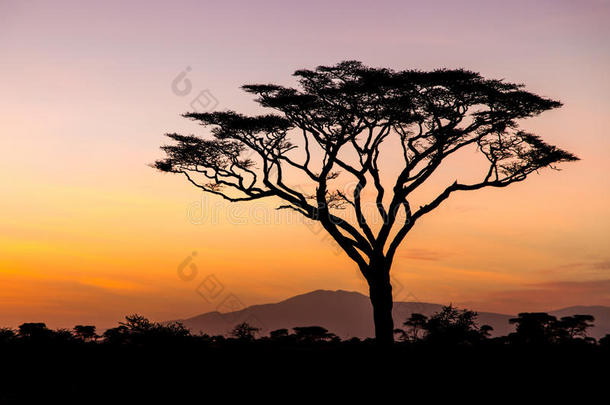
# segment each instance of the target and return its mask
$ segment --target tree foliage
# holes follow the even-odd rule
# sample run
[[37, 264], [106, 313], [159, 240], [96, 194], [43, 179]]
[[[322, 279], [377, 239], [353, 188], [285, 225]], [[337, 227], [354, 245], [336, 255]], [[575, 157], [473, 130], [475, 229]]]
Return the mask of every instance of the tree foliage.
[[590, 340], [587, 332], [593, 325], [594, 317], [590, 315], [576, 315], [563, 317], [559, 320], [554, 316], [544, 313], [520, 313], [517, 318], [510, 319], [510, 323], [516, 325], [516, 331], [509, 336], [513, 341], [519, 343], [544, 345], [548, 344], [579, 340]]
[[74, 335], [81, 339], [85, 341], [89, 341], [94, 339], [97, 337], [96, 332], [96, 327], [93, 325], [76, 325], [73, 329]]
[[[160, 170], [183, 174], [200, 189], [232, 201], [254, 200], [273, 196], [284, 200], [284, 207], [294, 209], [310, 218], [320, 220], [352, 257], [363, 263], [362, 253], [368, 256], [386, 245], [390, 259], [403, 236], [419, 218], [437, 206], [453, 192], [488, 187], [503, 187], [522, 180], [542, 168], [577, 159], [573, 154], [546, 143], [538, 136], [518, 129], [518, 121], [561, 106], [559, 102], [525, 91], [522, 85], [482, 78], [478, 73], [461, 69], [441, 69], [429, 72], [411, 70], [399, 71], [367, 67], [357, 61], [346, 61], [333, 66], [321, 66], [314, 70], [295, 71], [301, 89], [271, 84], [244, 85], [243, 90], [256, 95], [261, 106], [276, 110], [276, 114], [247, 116], [232, 111], [184, 114], [205, 126], [213, 126], [211, 140], [192, 135], [166, 134], [176, 143], [162, 147], [168, 156], [153, 165]], [[449, 156], [471, 144], [489, 161], [489, 168], [479, 183], [465, 184], [456, 181], [429, 203], [412, 212], [408, 199], [409, 195], [436, 171]], [[392, 184], [393, 195], [388, 207], [383, 205], [385, 193], [379, 173], [382, 143], [392, 137], [400, 138], [404, 166]], [[360, 208], [360, 194], [368, 182], [371, 177], [377, 190], [378, 211], [385, 223], [377, 235], [373, 234]], [[308, 195], [288, 185], [285, 175], [289, 168], [301, 171], [316, 185], [316, 195]], [[328, 184], [338, 171], [346, 172], [360, 182], [351, 196], [341, 195]], [[329, 212], [340, 205], [352, 207], [358, 213], [358, 224], [352, 227]], [[388, 247], [388, 235], [400, 207], [404, 207], [410, 220]], [[323, 151], [313, 163], [313, 142]], [[295, 161], [293, 150], [302, 148], [301, 161]], [[206, 183], [194, 182], [197, 173]], [[300, 146], [293, 140], [300, 134]], [[347, 153], [357, 158], [347, 160]]]
[[[346, 61], [333, 65], [295, 71], [298, 88], [273, 84], [249, 84], [241, 88], [256, 96], [257, 103], [274, 112], [249, 116], [232, 111], [187, 113], [185, 117], [211, 128], [210, 137], [170, 133], [171, 144], [161, 146], [166, 156], [152, 165], [161, 171], [182, 174], [197, 188], [232, 202], [275, 199], [279, 209], [292, 210], [320, 223], [358, 267], [370, 285], [377, 329], [383, 329], [386, 340], [392, 336], [390, 268], [399, 245], [417, 222], [457, 191], [470, 191], [489, 187], [500, 188], [521, 181], [543, 168], [556, 168], [559, 163], [577, 160], [576, 156], [544, 141], [538, 136], [518, 128], [519, 121], [559, 107], [562, 103], [526, 91], [523, 85], [483, 77], [477, 73], [462, 69], [442, 69], [427, 71], [373, 68], [356, 61]], [[475, 150], [484, 166], [477, 181], [453, 179], [435, 196], [419, 207], [413, 204], [414, 193], [451, 160], [453, 155], [465, 149]], [[364, 209], [365, 190], [369, 190], [374, 208], [370, 213]], [[399, 169], [391, 173], [381, 173], [389, 162]], [[339, 182], [355, 184], [349, 191], [340, 187]]]
[[452, 305], [443, 306], [441, 310], [428, 317], [422, 314], [414, 313], [404, 323], [406, 330], [399, 329], [395, 332], [401, 335], [401, 340], [413, 342], [422, 341], [438, 344], [476, 344], [488, 338], [493, 328], [488, 325], [479, 326], [477, 322], [478, 315], [476, 312], [464, 309], [460, 310]]
[[255, 327], [251, 325], [246, 322], [242, 322], [234, 327], [231, 332], [230, 335], [236, 339], [249, 341], [254, 339], [256, 334], [260, 331], [260, 328]]

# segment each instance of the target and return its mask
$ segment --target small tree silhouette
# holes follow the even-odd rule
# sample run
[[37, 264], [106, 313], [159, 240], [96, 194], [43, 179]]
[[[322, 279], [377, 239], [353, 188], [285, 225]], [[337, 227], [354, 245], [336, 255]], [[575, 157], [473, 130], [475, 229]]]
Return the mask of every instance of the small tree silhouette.
[[270, 338], [275, 340], [279, 339], [283, 339], [289, 336], [289, 332], [288, 329], [284, 328], [282, 328], [280, 329], [274, 330], [270, 332]]
[[454, 305], [445, 306], [438, 312], [432, 315], [426, 322], [424, 327], [426, 332], [426, 340], [439, 343], [460, 344], [466, 343], [471, 344], [475, 343], [486, 337], [490, 327], [487, 324], [482, 332], [479, 328], [476, 321], [478, 315], [476, 312], [464, 309], [459, 311]]
[[486, 324], [480, 326], [479, 331], [481, 335], [482, 338], [487, 339], [491, 337], [491, 332], [495, 329], [491, 326]]
[[412, 313], [409, 319], [402, 324], [407, 327], [404, 335], [403, 340], [418, 341], [421, 337], [419, 332], [425, 332], [425, 328], [429, 317], [419, 313]]
[[14, 330], [10, 328], [0, 328], [0, 343], [6, 343], [11, 341], [16, 338], [16, 334]]
[[[518, 121], [561, 106], [559, 102], [525, 91], [522, 85], [484, 78], [477, 73], [461, 69], [443, 69], [426, 72], [411, 70], [400, 71], [368, 67], [357, 61], [346, 61], [333, 66], [321, 66], [313, 70], [297, 70], [300, 89], [271, 84], [244, 85], [244, 90], [257, 96], [257, 103], [280, 114], [248, 116], [233, 112], [186, 113], [186, 117], [212, 128], [212, 139], [174, 133], [166, 134], [175, 144], [162, 146], [167, 158], [155, 162], [154, 167], [163, 172], [179, 173], [200, 190], [232, 202], [276, 199], [279, 209], [289, 209], [319, 223], [357, 265], [368, 284], [377, 341], [386, 344], [393, 342], [391, 267], [398, 247], [416, 223], [457, 191], [473, 191], [488, 187], [501, 188], [524, 180], [545, 167], [555, 168], [558, 163], [577, 160], [576, 156], [545, 142], [538, 136], [518, 129]], [[483, 166], [479, 181], [452, 181], [437, 195], [422, 206], [412, 205], [414, 194], [458, 152], [467, 149], [476, 151]], [[366, 210], [366, 190], [370, 190], [372, 210]], [[338, 188], [337, 182], [354, 186]]]
[[74, 335], [78, 338], [82, 339], [84, 341], [89, 341], [93, 340], [97, 338], [96, 331], [96, 327], [92, 325], [76, 325], [73, 329]]
[[163, 324], [151, 321], [143, 316], [136, 314], [125, 316], [125, 322], [120, 322], [118, 327], [106, 330], [103, 335], [105, 342], [109, 343], [120, 344], [128, 343], [131, 344], [147, 344], [154, 343], [159, 344], [180, 341], [192, 337], [189, 329], [184, 326], [181, 322], [172, 322]]
[[567, 316], [560, 319], [558, 323], [558, 327], [562, 329], [568, 339], [577, 339], [575, 338], [585, 339], [588, 337], [587, 332], [588, 329], [594, 326], [593, 321], [594, 323], [595, 319], [592, 315], [575, 315], [571, 316]]
[[115, 344], [121, 344], [129, 342], [129, 337], [130, 333], [128, 327], [121, 325], [117, 326], [119, 327], [111, 328], [107, 329], [102, 335], [106, 343]]
[[231, 336], [237, 339], [244, 341], [251, 341], [255, 339], [255, 334], [259, 332], [260, 328], [252, 326], [246, 322], [244, 322], [235, 326], [230, 333]]
[[144, 317], [138, 314], [134, 314], [125, 316], [125, 322], [119, 322], [119, 324], [124, 326], [128, 328], [130, 332], [135, 333], [141, 333], [150, 331], [155, 325], [151, 321]]
[[510, 334], [509, 337], [519, 343], [534, 344], [548, 344], [553, 342], [556, 340], [556, 336], [557, 317], [541, 312], [539, 313], [519, 313], [517, 318], [513, 318], [508, 321], [512, 324], [516, 324], [516, 332]]
[[297, 341], [311, 343], [333, 340], [339, 338], [334, 334], [329, 332], [326, 328], [319, 326], [303, 326], [301, 327], [294, 327], [295, 335]]
[[46, 339], [52, 337], [53, 331], [47, 328], [46, 323], [37, 323], [27, 323], [21, 324], [18, 328], [18, 332], [20, 337], [33, 340]]

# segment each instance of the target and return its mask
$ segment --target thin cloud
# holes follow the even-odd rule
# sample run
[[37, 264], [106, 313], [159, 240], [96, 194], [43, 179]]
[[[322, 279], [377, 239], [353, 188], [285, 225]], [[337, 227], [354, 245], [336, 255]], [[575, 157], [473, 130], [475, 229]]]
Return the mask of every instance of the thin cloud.
[[521, 289], [503, 290], [489, 294], [484, 300], [470, 302], [477, 307], [500, 312], [509, 311], [513, 313], [525, 311], [529, 312], [536, 311], [550, 311], [565, 307], [579, 305], [599, 305], [610, 306], [610, 279], [587, 281], [558, 281], [526, 284]]
[[436, 261], [442, 260], [450, 256], [448, 253], [434, 250], [424, 249], [408, 249], [405, 253], [401, 254], [402, 259], [403, 258], [415, 260]]
[[595, 261], [585, 261], [568, 263], [557, 266], [552, 267], [545, 270], [539, 272], [543, 274], [548, 274], [565, 273], [566, 270], [570, 270], [580, 272], [591, 272], [595, 273], [601, 270], [610, 270], [610, 260], [606, 259], [605, 260]]
[[597, 270], [610, 270], [610, 260], [604, 260], [606, 261], [602, 261], [595, 263], [592, 264], [591, 267]]

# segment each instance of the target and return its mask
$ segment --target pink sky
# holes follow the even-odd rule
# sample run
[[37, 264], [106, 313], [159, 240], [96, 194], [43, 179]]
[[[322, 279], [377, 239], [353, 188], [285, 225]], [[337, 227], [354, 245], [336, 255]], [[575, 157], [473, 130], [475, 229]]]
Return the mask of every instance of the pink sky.
[[[178, 177], [160, 175], [145, 165], [159, 157], [164, 132], [201, 130], [181, 117], [196, 94], [207, 88], [219, 102], [217, 108], [253, 113], [260, 109], [238, 86], [255, 82], [292, 83], [292, 71], [354, 58], [372, 66], [425, 69], [462, 67], [481, 72], [484, 76], [525, 83], [529, 90], [564, 102], [564, 107], [523, 123], [523, 127], [578, 155], [583, 161], [564, 166], [562, 173], [547, 172], [511, 189], [457, 197], [426, 220], [410, 235], [393, 270], [407, 293], [423, 301], [469, 305], [474, 309], [499, 311], [546, 310], [574, 304], [610, 304], [610, 224], [608, 139], [610, 102], [610, 1], [497, 1], [255, 2], [239, 1], [145, 2], [3, 1], [0, 6], [0, 148], [4, 152], [0, 177], [3, 187], [0, 203], [0, 326], [31, 320], [47, 321], [51, 326], [70, 326], [78, 322], [94, 322], [106, 327], [127, 313], [138, 312], [157, 320], [184, 317], [216, 309], [195, 293], [196, 285], [179, 280], [175, 267], [195, 250], [201, 274], [214, 274], [248, 305], [273, 301], [318, 288], [367, 291], [349, 258], [334, 254], [329, 244], [300, 224], [234, 226], [223, 217], [216, 223], [192, 224], [185, 214], [202, 196]], [[172, 80], [188, 67], [192, 90], [186, 97], [172, 93]]]

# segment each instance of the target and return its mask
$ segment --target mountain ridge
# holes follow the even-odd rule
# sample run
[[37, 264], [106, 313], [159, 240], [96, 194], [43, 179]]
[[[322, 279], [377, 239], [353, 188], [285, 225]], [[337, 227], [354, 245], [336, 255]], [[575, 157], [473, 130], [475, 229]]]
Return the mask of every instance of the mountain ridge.
[[[319, 289], [293, 296], [277, 302], [253, 305], [236, 311], [228, 312], [213, 311], [178, 320], [194, 332], [202, 332], [212, 335], [226, 335], [237, 323], [246, 322], [261, 329], [261, 334], [265, 335], [276, 329], [315, 325], [322, 326], [344, 339], [352, 337], [364, 338], [373, 336], [372, 308], [368, 296], [355, 291]], [[598, 338], [610, 332], [610, 307], [597, 305], [593, 306], [576, 305], [547, 312], [558, 317], [580, 314], [590, 314], [595, 316], [595, 327], [591, 329], [591, 336]], [[393, 316], [397, 327], [401, 327], [402, 323], [415, 311], [428, 316], [442, 308], [442, 304], [398, 301], [394, 303]], [[494, 329], [491, 336], [499, 336], [509, 334], [515, 327], [507, 322], [516, 315], [477, 311], [479, 315], [477, 323], [491, 325]]]

